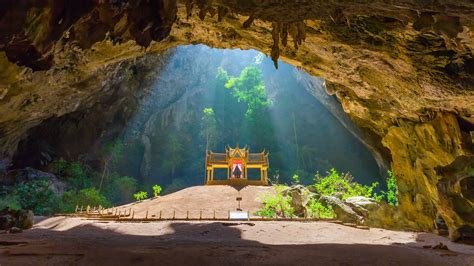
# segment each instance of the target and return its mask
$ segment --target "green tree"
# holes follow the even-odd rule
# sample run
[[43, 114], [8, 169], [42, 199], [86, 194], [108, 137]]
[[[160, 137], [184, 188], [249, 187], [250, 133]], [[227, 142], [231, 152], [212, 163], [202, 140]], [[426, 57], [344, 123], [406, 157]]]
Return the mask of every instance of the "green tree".
[[[270, 105], [270, 100], [266, 97], [265, 86], [262, 74], [260, 70], [255, 67], [246, 67], [241, 73], [239, 77], [233, 77], [229, 79], [225, 85], [226, 88], [233, 90], [233, 95], [239, 102], [243, 102], [247, 104], [246, 117], [252, 119], [254, 114], [258, 114], [262, 109]], [[222, 73], [221, 76], [225, 76]]]
[[135, 191], [137, 191], [137, 181], [133, 177], [125, 176], [119, 176], [116, 174], [112, 174], [111, 181], [107, 186], [105, 190], [106, 192], [107, 198], [111, 200], [115, 204], [124, 204], [133, 201], [133, 197], [132, 196]]
[[66, 181], [70, 189], [77, 191], [86, 188], [92, 187], [92, 181], [94, 174], [90, 167], [82, 163], [77, 161], [69, 162], [61, 158], [61, 159], [56, 160], [52, 163], [51, 168], [52, 172], [56, 175], [61, 179]]
[[116, 142], [109, 143], [104, 146], [102, 152], [102, 172], [98, 189], [99, 193], [101, 191], [104, 181], [110, 174], [110, 169], [111, 165], [110, 164], [121, 156], [123, 148], [123, 144], [120, 142], [116, 141]]
[[2, 199], [2, 204], [0, 204], [0, 210], [3, 207], [10, 207], [13, 209], [25, 209], [32, 210], [37, 215], [49, 215], [53, 214], [59, 210], [59, 198], [50, 187], [50, 183], [45, 179], [39, 179], [37, 180], [31, 181], [17, 185], [11, 194], [7, 195], [6, 200]]
[[64, 193], [62, 197], [63, 207], [63, 211], [68, 212], [73, 212], [76, 206], [95, 206], [110, 207], [111, 205], [110, 201], [105, 198], [105, 196], [100, 193], [97, 189], [93, 188], [85, 188], [77, 192], [73, 191], [68, 191]]
[[162, 164], [163, 169], [167, 172], [171, 174], [171, 179], [175, 178], [176, 171], [183, 161], [183, 156], [184, 148], [179, 138], [175, 135], [170, 135], [169, 138], [165, 148], [165, 153], [166, 155]]
[[217, 123], [215, 114], [213, 109], [211, 108], [204, 108], [202, 112], [202, 123], [201, 136], [205, 137], [206, 145], [206, 151], [210, 150], [208, 149], [214, 147], [217, 133]]

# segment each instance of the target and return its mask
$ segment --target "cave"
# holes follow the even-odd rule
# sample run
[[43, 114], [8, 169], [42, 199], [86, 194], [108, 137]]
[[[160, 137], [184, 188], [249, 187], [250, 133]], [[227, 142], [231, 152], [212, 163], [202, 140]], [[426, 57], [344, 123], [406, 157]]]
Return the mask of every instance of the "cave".
[[[197, 258], [206, 264], [258, 262], [258, 255], [276, 263], [295, 264], [279, 255], [271, 260], [269, 255], [239, 247], [239, 243], [257, 249], [288, 250], [292, 256], [329, 251], [327, 259], [353, 265], [367, 262], [354, 255], [342, 260], [333, 260], [340, 252], [360, 252], [367, 243], [374, 245], [362, 254], [386, 258], [395, 265], [412, 263], [469, 265], [473, 260], [474, 215], [472, 177], [474, 173], [474, 106], [473, 44], [474, 6], [468, 1], [381, 1], [365, 2], [329, 1], [239, 1], [161, 0], [85, 1], [81, 4], [63, 0], [8, 2], [0, 12], [0, 138], [1, 222], [9, 233], [34, 226], [20, 234], [32, 239], [25, 249], [39, 251], [42, 263], [50, 261], [48, 250], [56, 247], [53, 242], [93, 231], [90, 237], [109, 238], [122, 244], [143, 243], [143, 247], [175, 245], [174, 236], [192, 250], [176, 262], [189, 265]], [[248, 145], [253, 152], [268, 151], [270, 186], [259, 187], [205, 186], [205, 155], [208, 150], [220, 152], [237, 145]], [[364, 240], [345, 246], [332, 238], [310, 239], [313, 231], [330, 235], [352, 225], [358, 230], [371, 229], [360, 237], [370, 239], [373, 228], [383, 228], [400, 238], [402, 243]], [[231, 255], [228, 261], [222, 259], [227, 251], [218, 249], [216, 261], [199, 255], [203, 250], [191, 244], [196, 241], [208, 248], [216, 248], [214, 241], [224, 241], [240, 252], [250, 252], [247, 258]], [[291, 242], [265, 221], [265, 215], [290, 235], [301, 237], [295, 232], [298, 219], [316, 219], [300, 227], [307, 239], [290, 248]], [[12, 247], [0, 259], [0, 263], [21, 263], [10, 255], [23, 251], [14, 233], [7, 234]], [[139, 256], [127, 251], [123, 258], [141, 264], [156, 262], [149, 252]], [[160, 250], [166, 265], [174, 261], [181, 247]], [[101, 261], [92, 259], [90, 251], [82, 250], [76, 260], [97, 265]], [[237, 197], [239, 217], [247, 217], [248, 223], [230, 223]], [[39, 248], [36, 242], [43, 233], [51, 237], [46, 248]], [[102, 242], [95, 245], [101, 251], [119, 255], [119, 249], [105, 247]], [[80, 217], [97, 221], [73, 228]], [[258, 234], [268, 228], [276, 242]], [[114, 217], [125, 220], [136, 226], [124, 227]], [[66, 242], [64, 253], [75, 249], [74, 243]], [[164, 232], [145, 236], [155, 226]], [[268, 192], [280, 202], [272, 207]], [[68, 264], [72, 259], [58, 255], [58, 260]], [[42, 214], [64, 218], [40, 218]], [[219, 207], [212, 211], [206, 204]], [[368, 264], [383, 263], [376, 259]], [[218, 174], [225, 179], [226, 171]]]

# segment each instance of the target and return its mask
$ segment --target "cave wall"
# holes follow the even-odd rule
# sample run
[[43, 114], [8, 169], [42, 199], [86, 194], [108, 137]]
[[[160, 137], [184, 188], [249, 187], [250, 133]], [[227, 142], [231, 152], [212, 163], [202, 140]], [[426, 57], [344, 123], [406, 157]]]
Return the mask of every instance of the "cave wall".
[[469, 215], [461, 215], [448, 197], [440, 192], [440, 180], [449, 179], [448, 174], [436, 170], [450, 165], [462, 156], [472, 156], [472, 130], [462, 130], [474, 124], [473, 22], [474, 4], [470, 1], [356, 1], [246, 1], [185, 1], [180, 4], [171, 0], [135, 1], [88, 1], [79, 7], [68, 1], [9, 1], [0, 14], [0, 113], [0, 154], [5, 166], [10, 161], [20, 141], [28, 136], [28, 131], [50, 118], [73, 112], [79, 107], [84, 108], [103, 92], [100, 86], [92, 86], [88, 82], [98, 76], [109, 75], [110, 67], [126, 60], [133, 60], [149, 53], [158, 53], [176, 45], [202, 43], [212, 47], [225, 48], [258, 49], [275, 59], [279, 58], [326, 80], [326, 88], [329, 94], [336, 95], [344, 110], [378, 145], [377, 150], [389, 149], [402, 194], [402, 207], [408, 226], [424, 230], [431, 230], [435, 227], [433, 219], [440, 214], [449, 226], [452, 239], [458, 238], [460, 228], [473, 225]]

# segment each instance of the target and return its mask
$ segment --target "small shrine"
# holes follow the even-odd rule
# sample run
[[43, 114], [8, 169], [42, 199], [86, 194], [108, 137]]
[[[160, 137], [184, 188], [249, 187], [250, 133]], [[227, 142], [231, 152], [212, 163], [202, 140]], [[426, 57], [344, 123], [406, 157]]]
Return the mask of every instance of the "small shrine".
[[[206, 185], [268, 185], [268, 171], [269, 167], [268, 152], [254, 153], [250, 153], [248, 147], [239, 148], [238, 145], [234, 148], [228, 146], [225, 153], [215, 153], [211, 151], [207, 151], [206, 156]], [[215, 169], [227, 169], [227, 179], [223, 180], [214, 179], [214, 175]], [[259, 169], [260, 175], [259, 177], [248, 175], [248, 169]]]

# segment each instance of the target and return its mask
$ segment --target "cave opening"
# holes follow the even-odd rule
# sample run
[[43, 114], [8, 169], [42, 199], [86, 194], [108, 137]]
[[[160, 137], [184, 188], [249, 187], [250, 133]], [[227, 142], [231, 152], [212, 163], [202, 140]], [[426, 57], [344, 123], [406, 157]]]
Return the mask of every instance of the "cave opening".
[[[256, 50], [216, 49], [203, 45], [176, 46], [161, 54], [149, 54], [140, 61], [125, 67], [119, 72], [120, 83], [114, 85], [114, 92], [90, 107], [59, 117], [52, 117], [29, 131], [28, 137], [21, 141], [14, 159], [14, 168], [32, 167], [54, 172], [57, 160], [80, 161], [88, 168], [96, 169], [91, 185], [98, 187], [115, 203], [125, 203], [132, 200], [132, 191], [140, 189], [149, 190], [155, 183], [163, 187], [163, 195], [191, 186], [205, 184], [205, 167], [204, 162], [206, 149], [222, 153], [227, 146], [246, 145], [254, 152], [268, 151], [270, 163], [269, 176], [271, 182], [291, 184], [295, 177], [304, 185], [312, 184], [316, 173], [325, 174], [333, 168], [342, 173], [350, 173], [356, 182], [366, 185], [378, 182], [377, 192], [385, 189], [386, 181], [383, 168], [379, 165], [370, 149], [364, 141], [364, 136], [343, 110], [337, 99], [326, 92], [324, 81], [282, 61], [277, 70], [271, 58]], [[225, 171], [215, 178], [225, 179]], [[116, 189], [125, 191], [117, 194]]]
[[291, 183], [293, 175], [298, 175], [303, 184], [312, 183], [316, 172], [325, 173], [333, 168], [343, 172], [350, 172], [359, 183], [366, 184], [376, 182], [383, 183], [378, 166], [371, 153], [355, 133], [356, 127], [344, 112], [336, 99], [325, 92], [322, 80], [281, 61], [279, 69], [275, 69], [272, 60], [256, 50], [215, 49], [202, 45], [179, 46], [168, 51], [168, 60], [118, 139], [123, 145], [123, 155], [116, 162], [116, 171], [121, 175], [138, 177], [142, 184], [161, 184], [166, 194], [188, 186], [203, 184], [204, 168], [204, 157], [206, 149], [222, 153], [226, 146], [247, 145], [255, 152], [266, 150], [270, 155], [270, 177], [284, 183]]

